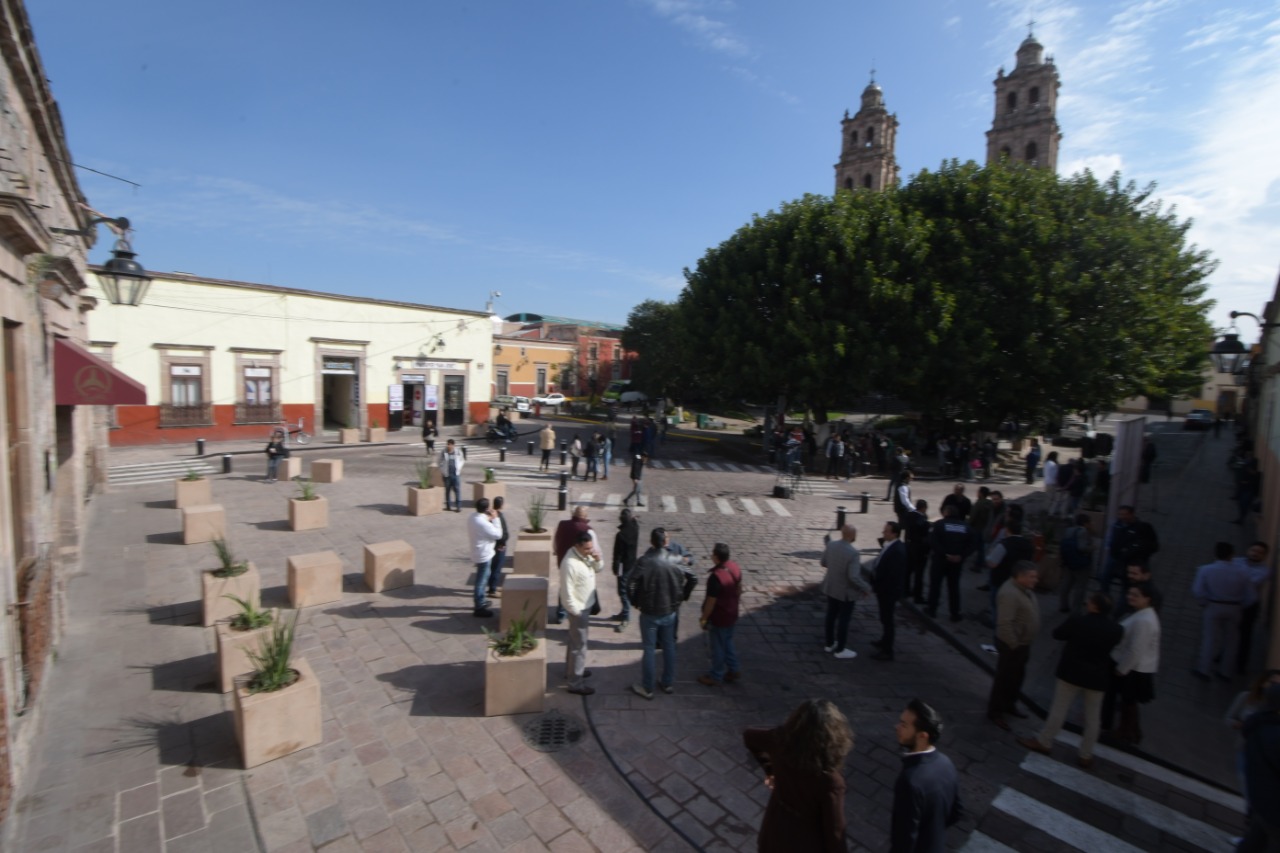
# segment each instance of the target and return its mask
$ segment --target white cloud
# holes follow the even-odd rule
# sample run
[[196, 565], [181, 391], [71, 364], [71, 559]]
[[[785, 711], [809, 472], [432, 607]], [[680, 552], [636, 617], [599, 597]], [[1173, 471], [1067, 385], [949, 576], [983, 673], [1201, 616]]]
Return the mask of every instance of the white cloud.
[[944, 28], [949, 29], [954, 29], [958, 28], [962, 21], [961, 16], [957, 15], [949, 18], [944, 22]]
[[746, 40], [736, 33], [727, 22], [710, 17], [703, 13], [724, 5], [700, 0], [645, 0], [652, 11], [692, 36], [703, 48], [736, 58], [748, 57], [751, 52]]
[[1059, 166], [1059, 172], [1064, 175], [1073, 175], [1089, 169], [1098, 180], [1105, 180], [1118, 171], [1123, 174], [1123, 156], [1118, 153], [1109, 153], [1076, 158]]

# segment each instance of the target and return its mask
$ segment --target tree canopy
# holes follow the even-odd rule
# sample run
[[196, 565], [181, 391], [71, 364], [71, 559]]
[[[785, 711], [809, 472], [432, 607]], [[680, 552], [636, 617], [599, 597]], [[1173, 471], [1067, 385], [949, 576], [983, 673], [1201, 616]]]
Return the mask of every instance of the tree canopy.
[[[767, 399], [780, 394], [819, 413], [871, 391], [896, 394], [927, 415], [964, 417], [984, 422], [1058, 415], [1064, 411], [1107, 409], [1128, 396], [1176, 396], [1197, 386], [1211, 336], [1204, 293], [1213, 261], [1185, 241], [1188, 226], [1143, 190], [1114, 176], [1102, 183], [1088, 172], [1065, 179], [1040, 169], [1001, 164], [987, 167], [951, 161], [935, 172], [923, 171], [902, 188], [881, 193], [840, 191], [833, 197], [809, 195], [758, 216], [684, 272], [687, 284], [676, 303], [646, 302], [633, 311], [623, 342], [639, 353], [637, 384], [676, 367], [652, 368], [653, 360], [693, 360], [700, 387], [713, 387], [727, 398]], [[687, 355], [652, 333], [654, 317], [686, 343]]]

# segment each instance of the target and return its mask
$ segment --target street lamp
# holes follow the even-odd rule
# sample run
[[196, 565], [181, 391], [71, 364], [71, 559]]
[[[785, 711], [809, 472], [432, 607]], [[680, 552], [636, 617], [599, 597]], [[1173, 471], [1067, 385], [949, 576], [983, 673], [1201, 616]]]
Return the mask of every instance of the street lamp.
[[1210, 357], [1217, 371], [1224, 374], [1235, 374], [1240, 363], [1245, 356], [1246, 350], [1245, 346], [1239, 339], [1239, 335], [1235, 333], [1225, 333], [1220, 341], [1215, 342], [1210, 352]]
[[117, 236], [111, 257], [102, 267], [100, 278], [106, 297], [111, 304], [136, 306], [141, 304], [151, 282], [151, 278], [141, 264], [134, 260], [136, 254], [129, 243], [130, 221], [125, 217], [106, 217], [89, 210], [96, 215], [91, 218], [88, 228], [81, 230], [54, 228], [49, 229], [57, 233], [84, 237], [89, 236], [96, 225], [105, 223]]

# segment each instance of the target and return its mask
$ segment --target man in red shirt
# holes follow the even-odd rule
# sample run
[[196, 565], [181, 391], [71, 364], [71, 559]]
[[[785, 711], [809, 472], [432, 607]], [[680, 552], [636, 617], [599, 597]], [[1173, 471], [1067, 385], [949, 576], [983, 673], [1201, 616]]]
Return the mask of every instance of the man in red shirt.
[[708, 575], [705, 599], [700, 619], [700, 626], [708, 632], [711, 650], [711, 668], [709, 673], [699, 677], [698, 682], [707, 686], [717, 686], [725, 682], [732, 683], [740, 678], [741, 672], [733, 640], [736, 623], [738, 619], [742, 574], [741, 566], [730, 560], [730, 547], [724, 543], [716, 543], [712, 552], [714, 564]]

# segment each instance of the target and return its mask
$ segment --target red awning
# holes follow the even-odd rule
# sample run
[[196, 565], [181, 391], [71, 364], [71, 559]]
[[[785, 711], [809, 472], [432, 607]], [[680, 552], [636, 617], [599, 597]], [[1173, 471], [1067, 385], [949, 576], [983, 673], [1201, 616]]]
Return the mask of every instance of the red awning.
[[59, 405], [145, 405], [147, 401], [144, 386], [95, 356], [66, 340], [55, 338], [55, 403]]

